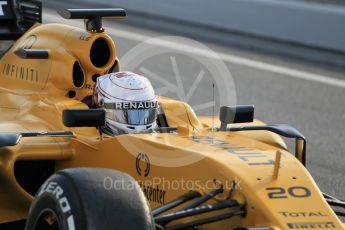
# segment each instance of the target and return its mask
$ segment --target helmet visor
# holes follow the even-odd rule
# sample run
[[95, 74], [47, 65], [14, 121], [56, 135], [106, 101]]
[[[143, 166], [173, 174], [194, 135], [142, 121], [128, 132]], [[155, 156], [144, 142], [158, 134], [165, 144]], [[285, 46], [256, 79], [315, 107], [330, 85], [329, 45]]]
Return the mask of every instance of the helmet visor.
[[120, 123], [131, 125], [147, 125], [152, 123], [156, 120], [157, 114], [157, 109], [155, 108], [150, 108], [150, 109], [120, 110], [111, 110], [112, 115], [111, 119]]

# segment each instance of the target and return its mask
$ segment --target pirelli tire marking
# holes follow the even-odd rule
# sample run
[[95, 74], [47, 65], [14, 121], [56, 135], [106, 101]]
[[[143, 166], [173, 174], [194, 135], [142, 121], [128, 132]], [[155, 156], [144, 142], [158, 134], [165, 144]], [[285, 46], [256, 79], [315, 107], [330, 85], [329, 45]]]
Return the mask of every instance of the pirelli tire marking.
[[66, 196], [64, 196], [64, 191], [58, 183], [54, 181], [49, 181], [42, 186], [41, 189], [37, 195], [37, 197], [38, 197], [44, 193], [48, 193], [54, 196], [58, 201], [59, 205], [61, 209], [64, 214], [68, 215], [67, 220], [67, 226], [69, 230], [75, 230], [75, 226], [74, 219], [71, 208], [70, 204]]

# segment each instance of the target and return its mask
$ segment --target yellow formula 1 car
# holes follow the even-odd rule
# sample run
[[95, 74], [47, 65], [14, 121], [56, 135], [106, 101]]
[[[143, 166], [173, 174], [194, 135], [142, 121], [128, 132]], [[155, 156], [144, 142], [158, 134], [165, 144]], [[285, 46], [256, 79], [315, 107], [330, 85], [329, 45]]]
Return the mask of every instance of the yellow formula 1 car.
[[[157, 121], [159, 125], [155, 133], [121, 135], [113, 137], [100, 132], [105, 123], [105, 111], [101, 109], [90, 109], [81, 100], [92, 94], [97, 76], [118, 70], [119, 66], [114, 42], [102, 29], [102, 18], [120, 18], [126, 16], [123, 9], [72, 9], [59, 12], [66, 19], [85, 19], [85, 30], [62, 24], [41, 24], [41, 3], [34, 0], [19, 0], [16, 5], [11, 1], [0, 1], [2, 9], [0, 34], [2, 39], [17, 39], [13, 45], [1, 56], [0, 65], [0, 229], [15, 228], [26, 220], [26, 229], [61, 229], [65, 230], [84, 229], [271, 229], [345, 229], [345, 224], [337, 217], [345, 214], [338, 210], [345, 207], [345, 202], [321, 192], [306, 168], [306, 141], [302, 134], [289, 125], [266, 125], [254, 119], [254, 106], [222, 106], [218, 117], [197, 116], [187, 103], [163, 97], [159, 97], [160, 111]], [[281, 137], [296, 139], [296, 152], [290, 153]], [[338, 208], [334, 212], [332, 206]]]

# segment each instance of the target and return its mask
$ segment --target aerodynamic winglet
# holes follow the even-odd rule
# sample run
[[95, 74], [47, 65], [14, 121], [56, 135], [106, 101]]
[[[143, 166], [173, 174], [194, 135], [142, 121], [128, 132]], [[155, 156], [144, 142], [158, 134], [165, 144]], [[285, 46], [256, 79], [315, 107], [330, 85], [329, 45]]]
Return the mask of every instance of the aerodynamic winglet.
[[0, 147], [13, 146], [17, 145], [19, 143], [21, 136], [21, 134], [19, 133], [0, 133]]
[[74, 133], [70, 131], [54, 131], [52, 132], [29, 132], [15, 133], [11, 133], [3, 132], [5, 133], [0, 133], [0, 148], [2, 147], [13, 146], [17, 145], [20, 141], [22, 137], [38, 137], [42, 136], [61, 137], [74, 137]]
[[87, 31], [95, 33], [99, 33], [104, 32], [104, 30], [102, 26], [102, 18], [115, 18], [120, 19], [125, 17], [126, 16], [126, 12], [124, 9], [120, 8], [103, 8], [99, 9], [67, 9], [59, 11], [58, 12], [63, 18], [68, 19], [84, 19], [85, 25]]
[[47, 59], [49, 56], [49, 54], [47, 50], [41, 49], [25, 49], [21, 48], [21, 49], [16, 50], [15, 53], [18, 57], [25, 59]]
[[277, 134], [284, 137], [289, 138], [294, 138], [296, 139], [296, 143], [295, 145], [296, 149], [295, 154], [296, 157], [305, 167], [306, 163], [306, 139], [302, 133], [295, 128], [287, 124], [273, 124], [275, 125], [254, 126], [248, 126], [234, 127], [228, 128], [225, 130], [230, 131], [256, 131], [260, 130], [265, 131], [269, 131]]

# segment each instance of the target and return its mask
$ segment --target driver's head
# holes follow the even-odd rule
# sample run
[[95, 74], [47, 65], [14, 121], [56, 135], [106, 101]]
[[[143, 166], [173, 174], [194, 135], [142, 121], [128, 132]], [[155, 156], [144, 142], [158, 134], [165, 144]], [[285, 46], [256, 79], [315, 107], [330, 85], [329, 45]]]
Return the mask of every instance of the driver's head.
[[100, 107], [106, 109], [106, 123], [107, 129], [110, 129], [112, 133], [116, 134], [129, 133], [138, 133], [149, 132], [156, 128], [156, 122], [158, 106], [156, 96], [149, 80], [143, 76], [130, 72], [118, 72], [105, 75], [97, 78], [97, 81], [94, 94], [94, 103]]

